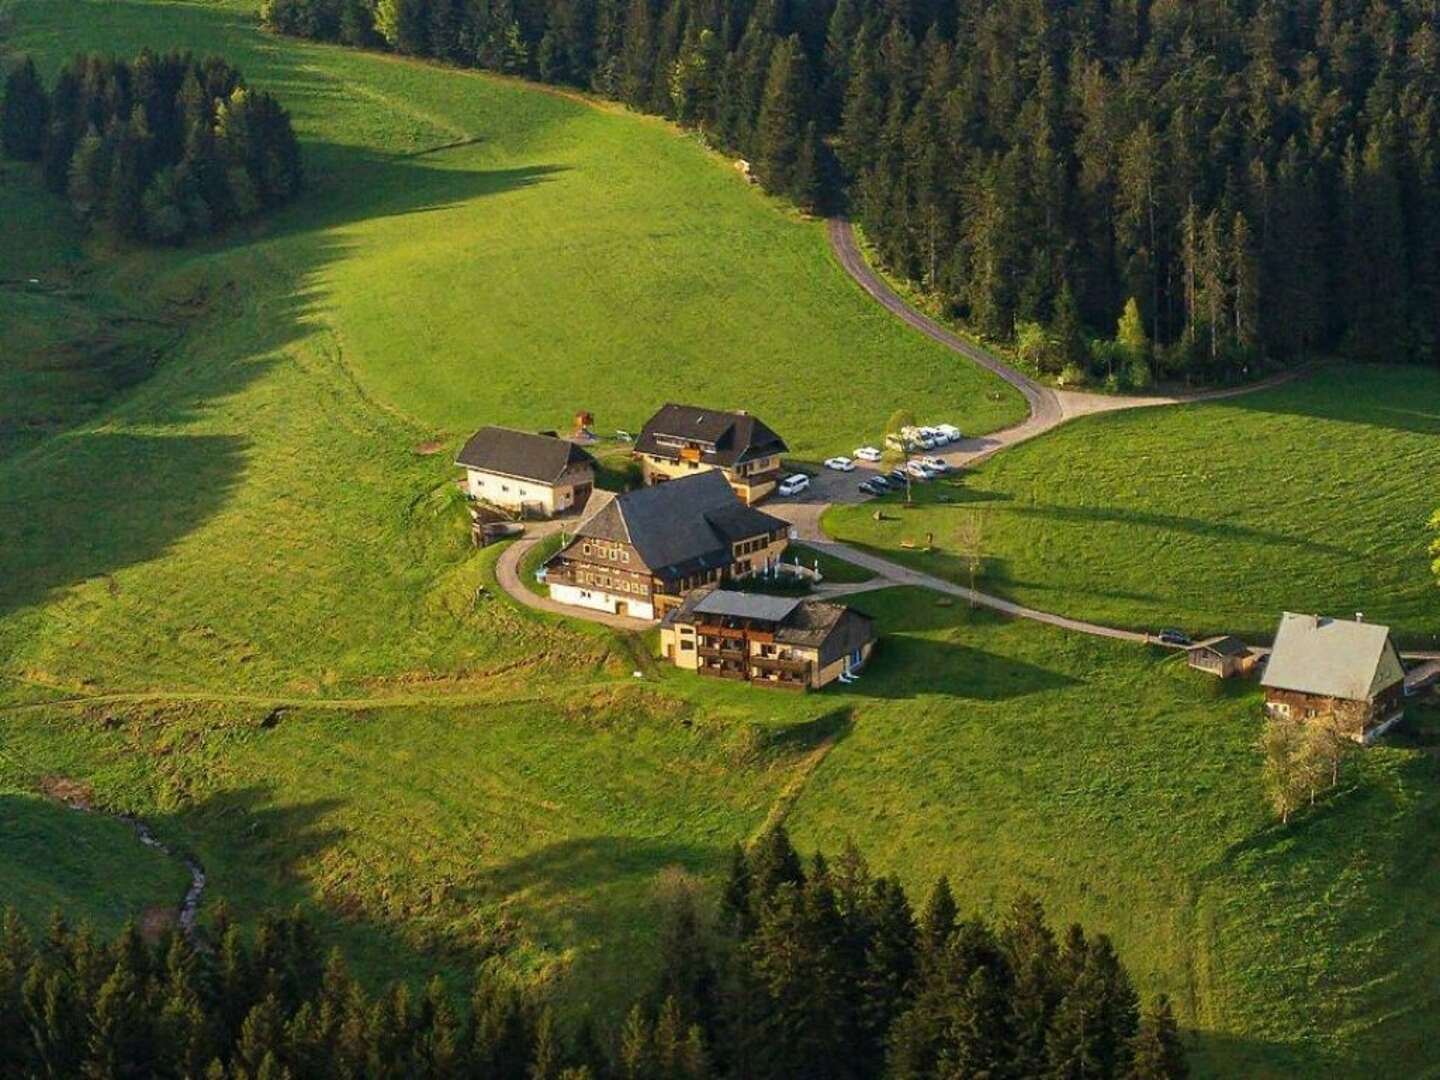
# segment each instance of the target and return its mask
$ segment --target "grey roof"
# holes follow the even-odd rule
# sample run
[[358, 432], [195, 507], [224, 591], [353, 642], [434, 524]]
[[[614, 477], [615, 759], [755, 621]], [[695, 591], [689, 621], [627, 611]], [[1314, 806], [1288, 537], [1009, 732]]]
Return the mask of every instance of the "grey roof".
[[627, 543], [634, 547], [650, 571], [680, 577], [728, 565], [732, 562], [731, 543], [788, 528], [787, 522], [741, 503], [721, 473], [708, 471], [624, 493], [607, 503], [577, 528], [576, 535]]
[[723, 590], [713, 590], [706, 595], [692, 608], [697, 613], [755, 619], [773, 622], [782, 622], [800, 603], [799, 599]]
[[1354, 701], [1367, 701], [1404, 678], [1404, 669], [1386, 626], [1285, 612], [1261, 683], [1265, 687]]
[[679, 458], [679, 446], [664, 444], [666, 438], [697, 444], [702, 450], [700, 462], [726, 468], [751, 458], [786, 453], [789, 447], [774, 431], [757, 418], [747, 413], [708, 409], [700, 406], [667, 403], [646, 423], [635, 443], [636, 452], [673, 459]]
[[495, 426], [485, 426], [471, 436], [459, 453], [455, 463], [460, 466], [543, 483], [554, 483], [572, 465], [594, 465], [594, 460], [585, 450], [568, 440]]
[[1201, 641], [1190, 647], [1189, 652], [1209, 651], [1225, 657], [1247, 655], [1250, 647], [1241, 639], [1233, 635], [1226, 635]]
[[775, 640], [782, 644], [818, 649], [820, 666], [828, 665], [875, 639], [873, 619], [842, 605], [820, 601], [772, 597], [706, 587], [689, 592], [680, 607], [669, 612], [662, 623], [668, 626], [693, 622], [696, 613], [776, 622]]

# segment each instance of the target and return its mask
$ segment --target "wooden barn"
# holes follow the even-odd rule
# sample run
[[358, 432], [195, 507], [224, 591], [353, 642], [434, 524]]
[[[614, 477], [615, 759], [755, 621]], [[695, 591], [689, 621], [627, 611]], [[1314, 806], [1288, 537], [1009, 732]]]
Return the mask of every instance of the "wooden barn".
[[1252, 668], [1254, 662], [1248, 646], [1240, 639], [1232, 635], [1212, 638], [1193, 645], [1187, 651], [1187, 661], [1190, 668], [1211, 674], [1223, 679], [1246, 673]]

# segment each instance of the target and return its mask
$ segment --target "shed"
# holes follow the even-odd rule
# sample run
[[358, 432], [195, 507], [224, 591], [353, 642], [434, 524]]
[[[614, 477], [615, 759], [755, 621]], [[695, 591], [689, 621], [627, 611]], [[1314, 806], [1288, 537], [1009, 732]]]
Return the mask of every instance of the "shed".
[[1232, 635], [1211, 638], [1197, 643], [1187, 650], [1187, 661], [1190, 668], [1218, 676], [1223, 679], [1247, 672], [1253, 667], [1254, 662], [1248, 646], [1240, 639]]

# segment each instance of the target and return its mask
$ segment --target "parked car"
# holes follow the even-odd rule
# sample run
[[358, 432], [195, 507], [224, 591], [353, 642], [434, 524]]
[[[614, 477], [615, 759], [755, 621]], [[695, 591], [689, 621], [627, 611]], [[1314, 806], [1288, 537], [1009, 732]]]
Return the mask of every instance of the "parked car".
[[959, 428], [949, 424], [937, 425], [937, 430], [944, 434], [947, 440], [951, 442], [957, 441], [963, 438], [963, 434]]
[[861, 481], [857, 486], [859, 491], [868, 495], [880, 495], [888, 492], [888, 485], [882, 485], [878, 483], [877, 479]]
[[793, 496], [805, 491], [810, 485], [810, 478], [803, 474], [793, 474], [780, 482], [777, 491], [782, 496]]
[[913, 479], [924, 481], [931, 479], [933, 475], [931, 471], [918, 460], [913, 460], [906, 465], [906, 470]]
[[837, 471], [848, 472], [854, 470], [856, 466], [850, 458], [842, 456], [837, 456], [826, 460], [824, 463], [825, 467]]
[[902, 468], [898, 467], [885, 474], [888, 480], [897, 487], [903, 487], [907, 481], [907, 472]]
[[927, 438], [937, 445], [942, 445], [948, 442], [949, 438], [942, 432], [938, 428], [930, 426], [925, 426], [920, 428], [921, 433]]
[[1158, 635], [1158, 639], [1162, 644], [1181, 646], [1189, 646], [1194, 643], [1190, 637], [1179, 629], [1171, 628], [1165, 628]]
[[634, 442], [634, 438], [633, 434], [623, 429], [617, 429], [615, 433], [615, 438], [620, 441], [630, 443]]
[[880, 461], [882, 457], [882, 453], [879, 449], [869, 446], [863, 446], [855, 450], [853, 456], [857, 459], [869, 462], [876, 462]]
[[878, 488], [882, 493], [887, 492], [895, 486], [895, 482], [889, 474], [876, 474], [867, 481]]
[[932, 471], [939, 473], [944, 473], [949, 471], [950, 466], [942, 459], [932, 456], [926, 456], [919, 459], [922, 464]]

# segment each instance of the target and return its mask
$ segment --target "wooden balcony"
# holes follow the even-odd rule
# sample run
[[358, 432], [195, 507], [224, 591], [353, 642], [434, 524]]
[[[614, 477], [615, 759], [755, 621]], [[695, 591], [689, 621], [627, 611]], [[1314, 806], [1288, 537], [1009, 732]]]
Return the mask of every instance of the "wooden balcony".
[[788, 676], [783, 676], [777, 679], [772, 679], [760, 677], [756, 677], [751, 680], [753, 685], [785, 690], [804, 691], [809, 688], [807, 680], [800, 678]]
[[803, 675], [807, 674], [810, 667], [809, 660], [755, 655], [750, 657], [751, 664], [757, 669], [764, 672], [772, 671], [786, 674]]
[[746, 658], [746, 650], [743, 643], [722, 645], [718, 647], [701, 644], [697, 646], [698, 655], [703, 658], [727, 660], [742, 661]]
[[744, 681], [748, 678], [746, 671], [743, 667], [715, 667], [702, 664], [697, 668], [697, 672], [702, 676], [714, 678]]

